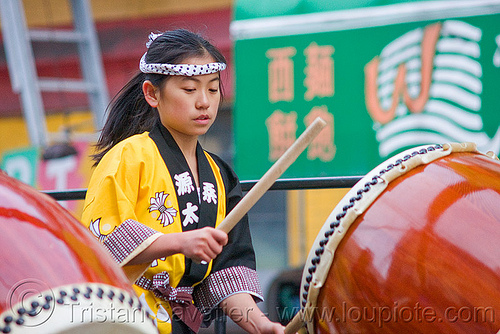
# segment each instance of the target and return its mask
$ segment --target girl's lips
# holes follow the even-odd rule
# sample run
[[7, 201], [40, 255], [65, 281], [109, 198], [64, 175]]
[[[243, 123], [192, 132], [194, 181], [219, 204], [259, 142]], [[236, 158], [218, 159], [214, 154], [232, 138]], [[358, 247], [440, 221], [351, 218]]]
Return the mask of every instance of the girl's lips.
[[198, 123], [206, 124], [207, 123], [210, 121], [210, 117], [207, 115], [202, 115], [198, 117], [194, 120]]

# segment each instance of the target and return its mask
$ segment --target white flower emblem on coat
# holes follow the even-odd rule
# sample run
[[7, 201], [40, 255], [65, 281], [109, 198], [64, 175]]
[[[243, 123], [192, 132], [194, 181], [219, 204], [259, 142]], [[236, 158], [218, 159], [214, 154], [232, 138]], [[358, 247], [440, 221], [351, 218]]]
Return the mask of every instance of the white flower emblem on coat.
[[176, 180], [175, 184], [177, 187], [177, 192], [179, 196], [181, 196], [185, 194], [188, 194], [194, 191], [194, 187], [192, 179], [189, 174], [190, 173], [186, 171], [186, 172], [179, 174], [174, 175], [174, 179]]
[[163, 224], [163, 228], [173, 223], [174, 219], [173, 217], [177, 216], [177, 210], [172, 207], [166, 207], [165, 202], [169, 194], [162, 191], [155, 193], [155, 197], [151, 197], [150, 200], [149, 212], [155, 211], [159, 211], [159, 215], [157, 219]]

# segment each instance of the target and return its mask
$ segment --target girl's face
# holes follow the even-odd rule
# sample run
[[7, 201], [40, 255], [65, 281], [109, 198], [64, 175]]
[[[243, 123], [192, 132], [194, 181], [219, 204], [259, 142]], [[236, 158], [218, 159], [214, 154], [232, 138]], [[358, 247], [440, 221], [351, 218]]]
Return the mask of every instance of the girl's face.
[[[167, 80], [162, 89], [158, 91], [157, 98], [157, 108], [162, 123], [172, 134], [174, 138], [185, 137], [195, 137], [205, 134], [216, 119], [221, 96], [220, 89], [220, 76], [218, 72], [212, 74], [193, 76], [172, 76]], [[184, 64], [203, 65], [215, 61], [210, 55], [202, 57], [191, 57], [184, 60]]]

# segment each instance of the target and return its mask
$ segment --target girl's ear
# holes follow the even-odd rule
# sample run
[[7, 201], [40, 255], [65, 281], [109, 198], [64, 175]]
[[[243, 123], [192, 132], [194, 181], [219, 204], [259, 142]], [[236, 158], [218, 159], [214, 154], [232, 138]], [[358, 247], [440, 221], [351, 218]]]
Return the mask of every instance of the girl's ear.
[[151, 107], [155, 108], [159, 105], [158, 104], [159, 95], [155, 86], [148, 80], [147, 80], [143, 82], [142, 87], [143, 93], [147, 102]]

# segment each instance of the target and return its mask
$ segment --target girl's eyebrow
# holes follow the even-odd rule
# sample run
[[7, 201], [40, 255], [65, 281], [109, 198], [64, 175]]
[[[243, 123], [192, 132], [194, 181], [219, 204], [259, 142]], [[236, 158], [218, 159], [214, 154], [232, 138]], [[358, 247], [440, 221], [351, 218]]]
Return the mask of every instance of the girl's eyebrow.
[[[182, 79], [184, 81], [191, 81], [200, 82], [202, 81], [195, 76], [183, 76]], [[220, 81], [220, 77], [219, 76], [217, 76], [213, 78], [208, 82]]]

